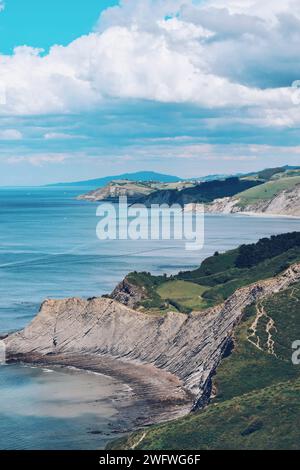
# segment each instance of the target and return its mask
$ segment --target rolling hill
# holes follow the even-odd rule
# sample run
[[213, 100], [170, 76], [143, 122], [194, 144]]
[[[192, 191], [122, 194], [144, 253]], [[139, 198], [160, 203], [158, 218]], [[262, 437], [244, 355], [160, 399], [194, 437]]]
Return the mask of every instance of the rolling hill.
[[110, 183], [111, 181], [116, 180], [127, 180], [139, 182], [148, 182], [152, 181], [157, 182], [178, 182], [182, 180], [178, 177], [150, 171], [140, 171], [142, 172], [119, 174], [121, 175], [108, 176], [100, 178], [82, 181], [62, 183], [53, 184], [48, 186], [56, 187], [62, 186], [71, 187], [78, 187], [87, 188], [91, 190], [103, 187]]
[[231, 198], [221, 198], [215, 201], [211, 204], [207, 206], [207, 212], [213, 212], [234, 213], [239, 212], [271, 215], [300, 216], [300, 176], [294, 176], [294, 171], [291, 175], [268, 181], [263, 184], [239, 193]]
[[94, 201], [106, 201], [117, 202], [120, 196], [126, 196], [129, 203], [139, 202], [144, 198], [157, 191], [175, 190], [173, 189], [182, 190], [188, 187], [193, 187], [193, 183], [185, 182], [157, 182], [121, 180], [114, 180], [105, 186], [89, 192], [78, 197], [79, 200]]

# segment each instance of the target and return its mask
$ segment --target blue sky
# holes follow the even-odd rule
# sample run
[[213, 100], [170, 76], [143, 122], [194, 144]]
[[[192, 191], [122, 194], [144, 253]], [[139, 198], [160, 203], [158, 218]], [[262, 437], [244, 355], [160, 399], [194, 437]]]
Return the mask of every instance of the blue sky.
[[151, 170], [189, 177], [215, 173], [246, 172], [269, 166], [300, 164], [300, 90], [293, 82], [300, 79], [299, 44], [300, 38], [300, 6], [293, 1], [266, 0], [260, 9], [255, 8], [255, 0], [138, 0], [108, 1], [6, 0], [0, 16], [0, 185], [31, 185], [83, 179], [130, 171]]
[[5, 0], [5, 8], [0, 17], [0, 49], [1, 53], [10, 54], [16, 46], [25, 44], [47, 50], [54, 44], [59, 44], [66, 45], [73, 40], [91, 31], [96, 23], [101, 11], [119, 2], [113, 0], [16, 0]]

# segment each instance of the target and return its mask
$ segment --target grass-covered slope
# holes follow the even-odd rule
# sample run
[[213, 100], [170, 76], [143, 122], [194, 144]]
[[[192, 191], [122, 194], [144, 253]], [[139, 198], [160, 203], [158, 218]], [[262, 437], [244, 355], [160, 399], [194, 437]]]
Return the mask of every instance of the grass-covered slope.
[[239, 201], [239, 207], [242, 208], [258, 203], [262, 201], [267, 201], [271, 200], [281, 192], [285, 190], [289, 190], [294, 189], [296, 185], [300, 184], [300, 176], [292, 176], [290, 177], [281, 178], [269, 181], [261, 185], [251, 188], [236, 195], [236, 197]]
[[204, 301], [203, 300], [202, 296], [206, 290], [206, 287], [190, 282], [178, 280], [174, 280], [172, 281], [168, 281], [163, 283], [158, 287], [157, 292], [161, 299], [168, 302], [179, 309], [183, 306], [189, 309], [193, 310], [198, 309]]
[[248, 189], [254, 187], [261, 185], [264, 181], [256, 180], [239, 179], [238, 177], [233, 177], [223, 180], [215, 180], [198, 184], [193, 187], [179, 190], [178, 189], [157, 191], [143, 198], [139, 201], [149, 207], [153, 204], [170, 204], [168, 205], [177, 204], [183, 206], [190, 203], [209, 203], [216, 199], [226, 197], [231, 197]]
[[258, 172], [242, 176], [243, 179], [251, 179], [268, 181], [287, 177], [299, 175], [300, 171], [300, 167], [298, 166], [294, 166], [284, 165], [286, 166], [271, 168], [267, 168]]
[[292, 363], [292, 343], [300, 337], [300, 282], [294, 286], [246, 309], [243, 322], [236, 328], [233, 348], [230, 354], [222, 360], [214, 378], [213, 391], [214, 397], [209, 405], [203, 410], [172, 422], [142, 430], [114, 443], [112, 447], [126, 449], [133, 448], [146, 450], [153, 449], [199, 450], [210, 449], [300, 449], [300, 366]]
[[260, 280], [275, 276], [293, 263], [300, 261], [300, 232], [296, 232], [289, 234], [284, 234], [261, 240], [256, 244], [244, 245], [236, 249], [221, 254], [217, 253], [213, 256], [206, 259], [198, 269], [180, 273], [176, 276], [169, 277], [165, 276], [153, 276], [148, 273], [132, 273], [127, 277], [133, 284], [144, 287], [147, 293], [147, 297], [140, 306], [149, 309], [153, 309], [162, 313], [169, 310], [176, 310], [186, 313], [193, 310], [200, 310], [220, 303], [227, 299], [236, 289]]

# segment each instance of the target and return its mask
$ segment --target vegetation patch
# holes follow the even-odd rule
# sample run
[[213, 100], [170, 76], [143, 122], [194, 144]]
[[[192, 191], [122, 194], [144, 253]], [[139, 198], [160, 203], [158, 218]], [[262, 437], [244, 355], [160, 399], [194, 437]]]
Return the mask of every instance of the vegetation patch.
[[300, 231], [287, 234], [282, 234], [275, 236], [271, 236], [271, 238], [264, 238], [258, 241], [257, 243], [248, 245], [243, 245], [239, 248], [239, 252], [235, 262], [236, 267], [241, 268], [247, 268], [255, 266], [261, 262], [275, 257], [295, 247], [300, 247]]
[[202, 296], [207, 288], [191, 282], [182, 281], [178, 280], [169, 281], [162, 284], [158, 287], [157, 292], [161, 298], [172, 303], [172, 301], [176, 301], [180, 310], [181, 306], [194, 310], [203, 308], [204, 302]]

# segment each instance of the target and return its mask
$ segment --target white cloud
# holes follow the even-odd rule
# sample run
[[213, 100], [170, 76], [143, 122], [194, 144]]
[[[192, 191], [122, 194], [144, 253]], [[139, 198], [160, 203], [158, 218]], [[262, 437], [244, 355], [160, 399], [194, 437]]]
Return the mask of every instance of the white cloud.
[[[105, 150], [102, 156], [113, 157], [113, 161], [138, 161], [147, 164], [149, 161], [163, 163], [163, 161], [168, 162], [169, 168], [173, 161], [181, 162], [185, 169], [186, 161], [188, 161], [188, 168], [194, 164], [197, 169], [201, 169], [203, 161], [217, 162], [228, 161], [252, 162], [258, 160], [258, 169], [261, 163], [263, 157], [267, 167], [267, 160], [272, 158], [275, 167], [277, 161], [280, 160], [282, 165], [289, 161], [291, 165], [299, 160], [300, 152], [300, 146], [282, 146], [255, 144], [241, 144], [237, 143], [227, 144], [218, 144], [187, 142], [183, 141], [178, 145], [174, 145], [173, 139], [162, 141], [154, 141], [152, 146], [145, 146], [142, 142], [140, 145], [130, 146], [120, 150], [116, 153], [105, 155]], [[98, 157], [90, 155], [84, 157], [92, 159]]]
[[15, 129], [7, 129], [3, 130], [0, 130], [0, 140], [21, 140], [23, 137], [22, 133], [19, 131]]
[[209, 0], [205, 3], [208, 5], [219, 8], [226, 8], [232, 13], [241, 13], [253, 16], [261, 17], [269, 21], [276, 21], [276, 16], [281, 13], [286, 12], [291, 12], [295, 13], [299, 15], [300, 11], [300, 6], [298, 0], [265, 0], [262, 2], [259, 0]]
[[78, 138], [77, 134], [75, 137], [73, 135], [65, 133], [57, 132], [49, 132], [45, 134], [44, 137], [47, 140], [66, 140], [71, 139]]
[[190, 1], [178, 0], [141, 0], [137, 2], [136, 0], [121, 0], [119, 5], [109, 8], [102, 13], [96, 29], [102, 32], [113, 26], [118, 26], [138, 28], [145, 31], [152, 31], [157, 29], [157, 20], [165, 18], [167, 16], [172, 16], [176, 15], [183, 3], [190, 3]]
[[41, 167], [47, 164], [62, 164], [71, 157], [69, 155], [61, 154], [33, 154], [35, 155], [23, 156], [17, 156], [6, 158], [6, 162], [12, 165], [17, 165], [21, 163], [27, 163], [33, 166]]
[[[103, 101], [111, 99], [139, 99], [163, 102], [190, 103], [209, 108], [222, 107], [243, 108], [243, 114], [265, 125], [278, 126], [293, 126], [300, 122], [299, 106], [293, 105], [291, 84], [293, 79], [300, 78], [299, 42], [300, 38], [300, 8], [294, 0], [281, 1], [267, 0], [267, 7], [257, 8], [259, 2], [252, 0], [210, 0], [196, 5], [190, 0], [123, 0], [120, 6], [111, 8], [103, 13], [94, 32], [78, 39], [65, 47], [55, 46], [44, 56], [40, 50], [24, 46], [16, 48], [13, 56], [0, 56], [0, 84], [5, 87], [7, 104], [0, 106], [0, 114], [16, 115], [78, 112], [101, 108]], [[49, 134], [47, 138], [56, 138]]]

